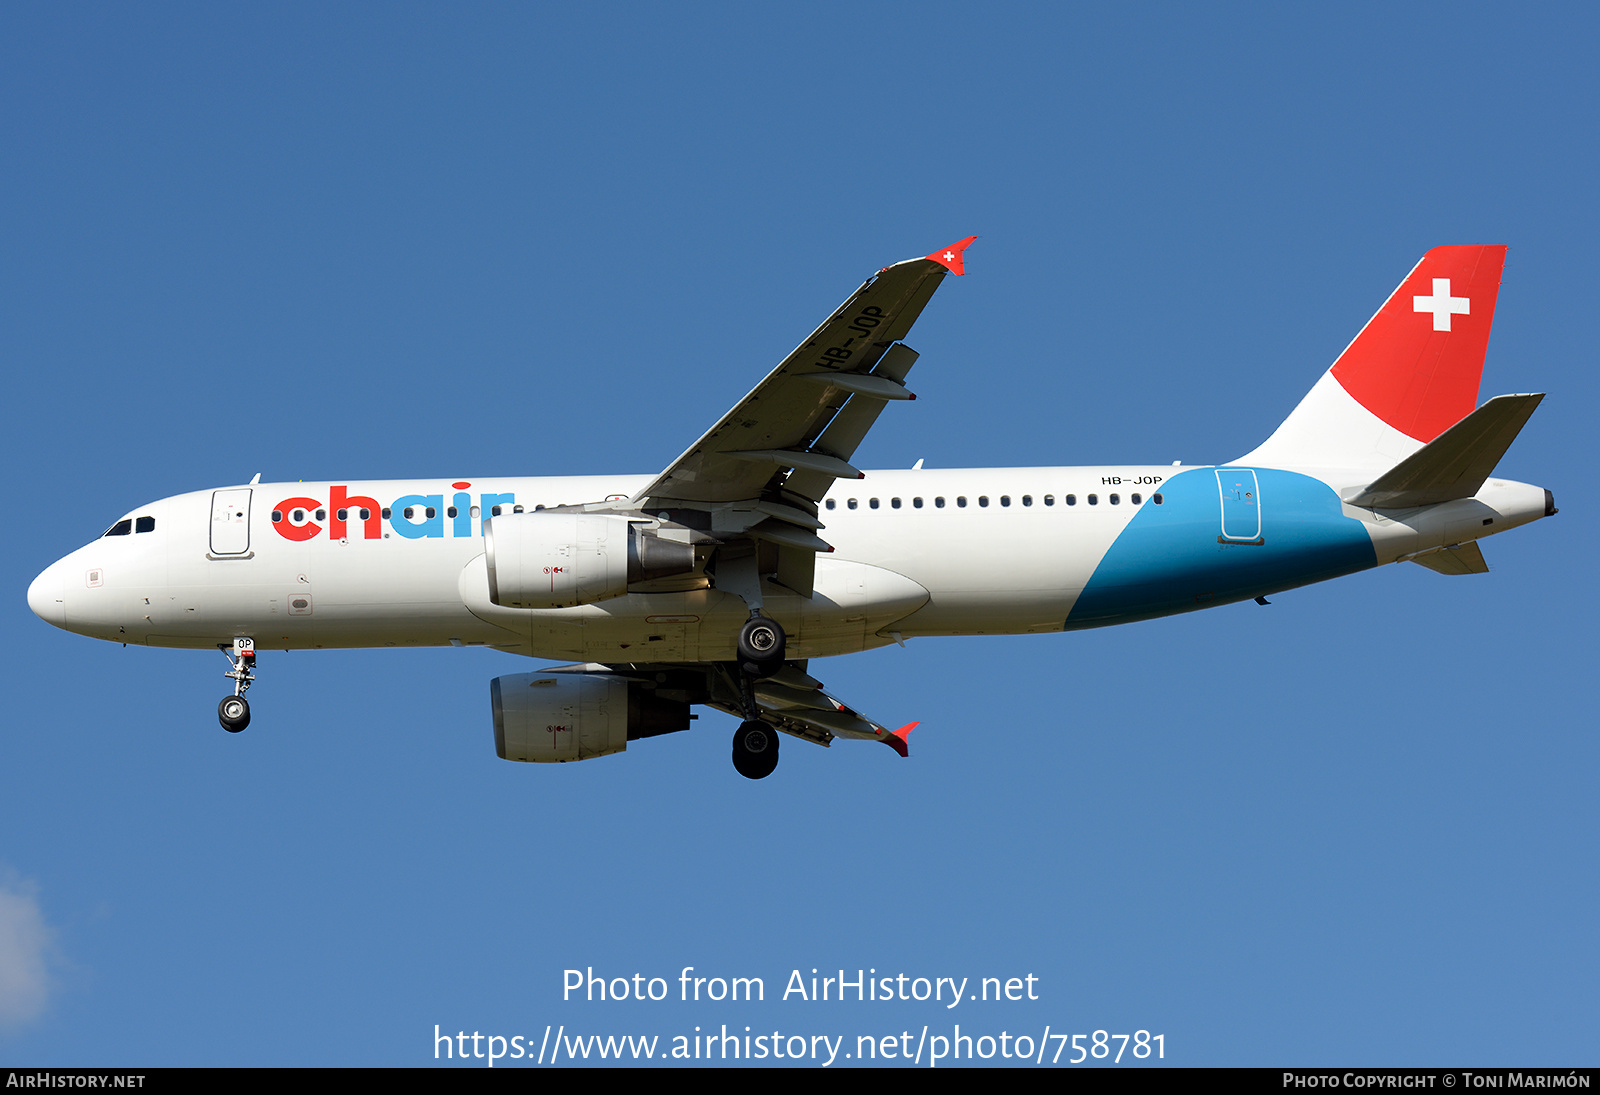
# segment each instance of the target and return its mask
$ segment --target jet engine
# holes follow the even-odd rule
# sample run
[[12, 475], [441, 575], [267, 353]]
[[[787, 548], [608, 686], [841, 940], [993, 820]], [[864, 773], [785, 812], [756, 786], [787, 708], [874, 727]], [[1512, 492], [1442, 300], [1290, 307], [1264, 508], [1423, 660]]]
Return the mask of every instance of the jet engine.
[[502, 607], [533, 609], [563, 608], [602, 601], [625, 594], [630, 583], [692, 572], [696, 563], [694, 549], [687, 541], [667, 540], [643, 524], [619, 515], [560, 512], [507, 513], [484, 522], [490, 601]]
[[492, 679], [491, 688], [496, 749], [501, 759], [535, 762], [574, 761], [624, 751], [628, 741], [688, 729], [690, 703], [663, 697], [643, 683], [613, 676], [515, 674]]

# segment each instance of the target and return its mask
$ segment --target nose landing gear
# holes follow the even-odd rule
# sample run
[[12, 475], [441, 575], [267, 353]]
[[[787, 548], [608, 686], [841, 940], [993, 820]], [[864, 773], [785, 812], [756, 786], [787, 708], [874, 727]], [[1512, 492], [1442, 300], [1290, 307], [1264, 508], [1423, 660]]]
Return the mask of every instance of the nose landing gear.
[[254, 681], [255, 651], [253, 639], [246, 637], [236, 637], [231, 647], [221, 644], [217, 646], [229, 660], [230, 670], [224, 675], [235, 681], [234, 693], [223, 698], [218, 705], [218, 716], [221, 727], [231, 733], [241, 732], [249, 725], [250, 719], [249, 705], [243, 695]]

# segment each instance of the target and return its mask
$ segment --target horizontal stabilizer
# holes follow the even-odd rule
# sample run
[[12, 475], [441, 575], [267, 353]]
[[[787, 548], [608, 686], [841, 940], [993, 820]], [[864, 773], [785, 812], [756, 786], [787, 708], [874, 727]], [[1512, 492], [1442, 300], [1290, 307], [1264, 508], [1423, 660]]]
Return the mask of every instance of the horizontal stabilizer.
[[1453, 575], [1487, 573], [1489, 568], [1477, 543], [1473, 541], [1458, 546], [1415, 557], [1411, 561], [1442, 574]]
[[1476, 495], [1542, 399], [1544, 393], [1500, 396], [1492, 399], [1393, 467], [1356, 495], [1346, 499], [1351, 505], [1369, 508], [1400, 509], [1432, 505]]

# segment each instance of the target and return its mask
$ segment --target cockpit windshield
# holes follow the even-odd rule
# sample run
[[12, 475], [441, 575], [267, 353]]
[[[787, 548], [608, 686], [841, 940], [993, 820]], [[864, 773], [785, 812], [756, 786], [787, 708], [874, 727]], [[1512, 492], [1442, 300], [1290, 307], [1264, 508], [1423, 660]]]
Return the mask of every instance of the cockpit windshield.
[[133, 533], [145, 533], [154, 531], [155, 525], [155, 517], [146, 515], [133, 519], [122, 519], [109, 528], [102, 537], [123, 536]]

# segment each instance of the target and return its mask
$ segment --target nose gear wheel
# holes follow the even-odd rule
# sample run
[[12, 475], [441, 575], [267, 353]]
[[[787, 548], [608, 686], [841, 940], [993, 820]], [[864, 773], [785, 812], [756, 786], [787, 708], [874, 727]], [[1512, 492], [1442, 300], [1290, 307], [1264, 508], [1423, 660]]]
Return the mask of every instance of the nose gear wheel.
[[232, 733], [242, 732], [249, 724], [250, 714], [248, 703], [242, 696], [227, 696], [218, 704], [218, 718], [223, 728]]

